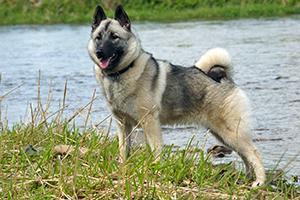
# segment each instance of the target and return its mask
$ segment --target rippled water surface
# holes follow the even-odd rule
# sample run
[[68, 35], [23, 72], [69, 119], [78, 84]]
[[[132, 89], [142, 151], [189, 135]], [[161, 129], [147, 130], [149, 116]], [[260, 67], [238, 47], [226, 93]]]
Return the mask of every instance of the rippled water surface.
[[[296, 157], [300, 152], [300, 17], [262, 20], [207, 21], [165, 24], [155, 23], [135, 23], [134, 28], [142, 42], [144, 49], [152, 53], [155, 57], [169, 60], [175, 63], [190, 66], [209, 48], [220, 46], [228, 49], [233, 58], [235, 73], [234, 81], [246, 91], [251, 101], [253, 113], [253, 137], [256, 144], [262, 152], [265, 165], [271, 169], [281, 159], [280, 166], [284, 167], [289, 161], [294, 160], [288, 168], [292, 174], [300, 175], [300, 156]], [[93, 123], [99, 122], [110, 114], [94, 78], [92, 63], [88, 56], [86, 48], [91, 28], [87, 25], [55, 25], [51, 26], [0, 26], [0, 70], [1, 74], [0, 95], [23, 82], [25, 84], [1, 102], [2, 119], [7, 118], [10, 125], [28, 119], [24, 117], [28, 113], [29, 103], [36, 102], [38, 71], [41, 70], [41, 84], [42, 100], [46, 101], [49, 87], [52, 87], [52, 111], [57, 108], [58, 102], [62, 100], [64, 84], [68, 80], [67, 109], [66, 115], [70, 115], [77, 108], [86, 104], [90, 99], [94, 89], [96, 88], [98, 99], [94, 102], [93, 117]], [[213, 137], [205, 134], [205, 130], [191, 127], [185, 128], [167, 128], [163, 129], [165, 143], [183, 146], [194, 136], [196, 141], [207, 148], [216, 143]], [[234, 156], [226, 159], [237, 159]]]

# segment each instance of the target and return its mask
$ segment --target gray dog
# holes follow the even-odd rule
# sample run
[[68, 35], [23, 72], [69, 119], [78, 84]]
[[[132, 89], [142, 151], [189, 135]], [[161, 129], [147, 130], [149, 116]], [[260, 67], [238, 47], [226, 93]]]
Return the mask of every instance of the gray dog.
[[256, 179], [251, 186], [262, 185], [265, 181], [265, 173], [260, 156], [249, 135], [250, 131], [250, 125], [248, 113], [248, 100], [243, 91], [236, 86], [232, 80], [230, 57], [226, 50], [219, 48], [213, 49], [204, 54], [193, 67], [185, 67], [174, 65], [167, 61], [155, 59], [151, 54], [144, 51], [139, 40], [131, 30], [131, 23], [122, 6], [116, 8], [114, 19], [107, 18], [102, 8], [97, 5], [92, 24], [92, 31], [88, 46], [88, 52], [95, 65], [95, 71], [96, 77], [102, 88], [109, 106], [118, 123], [118, 132], [120, 156], [121, 161], [125, 161], [130, 148], [130, 136], [134, 127], [142, 127], [148, 143], [158, 159], [163, 145], [161, 130], [161, 125], [201, 125], [207, 127], [216, 138], [239, 154], [245, 163], [247, 172], [251, 176], [255, 175]]

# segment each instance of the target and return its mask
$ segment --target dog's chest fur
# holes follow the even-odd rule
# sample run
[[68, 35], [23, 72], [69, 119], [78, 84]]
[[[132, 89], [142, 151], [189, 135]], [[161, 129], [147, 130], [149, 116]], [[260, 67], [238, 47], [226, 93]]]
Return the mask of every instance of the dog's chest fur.
[[112, 80], [106, 77], [103, 80], [103, 91], [108, 103], [112, 109], [113, 110], [119, 110], [125, 112], [128, 110], [132, 110], [135, 102], [136, 97], [136, 88], [132, 82], [119, 80]]
[[102, 87], [102, 90], [111, 110], [114, 112], [127, 114], [134, 119], [138, 119], [140, 117], [139, 115], [138, 108], [145, 105], [141, 105], [142, 100], [145, 96], [144, 92], [145, 86], [143, 85], [148, 85], [143, 78], [145, 74], [145, 69], [146, 63], [149, 57], [148, 55], [141, 55], [135, 62], [134, 66], [125, 73], [123, 74], [117, 79], [110, 77], [104, 76], [97, 66], [95, 66], [95, 72], [97, 80], [99, 81]]

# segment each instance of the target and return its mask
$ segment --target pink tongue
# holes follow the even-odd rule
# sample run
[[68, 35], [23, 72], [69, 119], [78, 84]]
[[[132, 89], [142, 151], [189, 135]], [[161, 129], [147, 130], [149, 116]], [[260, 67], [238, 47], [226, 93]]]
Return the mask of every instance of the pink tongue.
[[110, 59], [102, 59], [100, 62], [100, 67], [103, 69], [107, 68], [109, 64]]

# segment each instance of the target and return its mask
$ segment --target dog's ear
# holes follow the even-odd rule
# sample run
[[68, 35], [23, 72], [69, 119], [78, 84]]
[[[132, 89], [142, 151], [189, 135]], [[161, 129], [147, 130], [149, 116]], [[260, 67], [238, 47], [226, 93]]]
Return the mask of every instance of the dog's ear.
[[131, 23], [127, 14], [122, 6], [123, 5], [118, 5], [115, 11], [115, 19], [119, 22], [121, 26], [127, 28], [130, 32], [131, 30]]
[[95, 11], [93, 18], [92, 27], [92, 31], [93, 31], [98, 27], [102, 20], [105, 20], [107, 18], [103, 9], [100, 5], [97, 5]]

